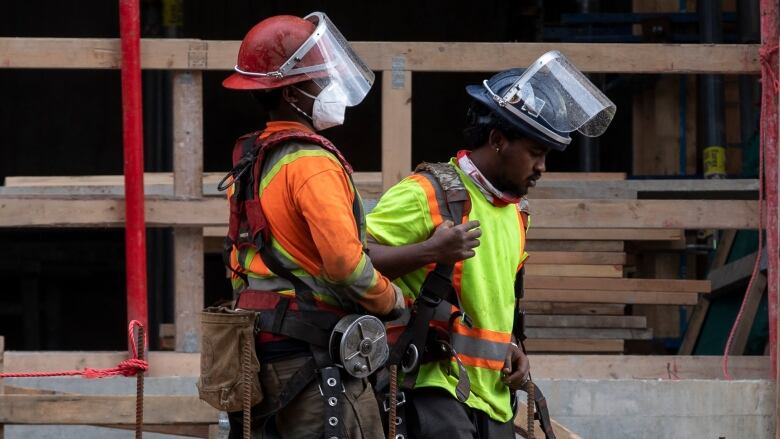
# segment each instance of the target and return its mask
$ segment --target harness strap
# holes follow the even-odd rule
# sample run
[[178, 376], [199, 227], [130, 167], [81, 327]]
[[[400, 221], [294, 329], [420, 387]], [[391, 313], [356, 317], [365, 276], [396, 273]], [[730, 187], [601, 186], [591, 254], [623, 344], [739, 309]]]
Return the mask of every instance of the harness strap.
[[535, 419], [539, 420], [541, 427], [545, 434], [545, 439], [556, 439], [550, 418], [546, 400], [541, 391], [536, 384], [531, 382], [530, 385], [533, 386], [534, 397], [534, 401], [536, 408]]
[[523, 266], [516, 274], [514, 286], [515, 298], [514, 318], [513, 323], [512, 333], [518, 341], [522, 343], [526, 339], [525, 332], [525, 311], [522, 306], [521, 302], [524, 295], [524, 281], [525, 267]]
[[283, 265], [279, 259], [271, 250], [270, 246], [264, 243], [260, 243], [261, 247], [259, 253], [265, 265], [275, 274], [287, 280], [293, 285], [296, 295], [296, 301], [303, 310], [316, 310], [317, 306], [314, 297], [312, 288], [295, 275]]
[[342, 412], [343, 400], [345, 397], [345, 390], [341, 378], [340, 370], [334, 366], [319, 369], [320, 379], [320, 391], [324, 400], [325, 406], [324, 413], [325, 417], [324, 432], [324, 438], [329, 439], [335, 439], [342, 436], [343, 426]]

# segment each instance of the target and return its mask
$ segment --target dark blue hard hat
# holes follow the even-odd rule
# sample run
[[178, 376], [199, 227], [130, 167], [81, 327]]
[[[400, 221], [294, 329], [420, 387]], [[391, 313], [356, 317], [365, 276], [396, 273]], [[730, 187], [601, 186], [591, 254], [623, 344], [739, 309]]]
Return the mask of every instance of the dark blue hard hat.
[[[525, 109], [522, 101], [513, 104], [500, 99], [510, 87], [515, 84], [522, 75], [526, 69], [515, 68], [498, 73], [482, 84], [476, 85], [468, 85], [465, 90], [470, 96], [529, 137], [540, 142], [554, 150], [564, 151], [571, 141], [569, 133], [554, 130], [542, 117], [536, 117]], [[510, 106], [513, 107], [514, 112], [506, 108]], [[517, 112], [522, 113], [525, 117], [518, 115]]]

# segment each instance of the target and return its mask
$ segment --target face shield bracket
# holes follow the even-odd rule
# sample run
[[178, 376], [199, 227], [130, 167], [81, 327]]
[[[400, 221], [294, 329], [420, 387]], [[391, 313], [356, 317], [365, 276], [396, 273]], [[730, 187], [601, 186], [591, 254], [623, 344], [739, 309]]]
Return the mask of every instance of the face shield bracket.
[[562, 136], [554, 132], [541, 124], [515, 106], [509, 101], [495, 93], [490, 87], [487, 80], [483, 80], [483, 85], [488, 93], [492, 98], [500, 107], [505, 109], [518, 117], [551, 139], [562, 144], [568, 145], [571, 141], [571, 138]]

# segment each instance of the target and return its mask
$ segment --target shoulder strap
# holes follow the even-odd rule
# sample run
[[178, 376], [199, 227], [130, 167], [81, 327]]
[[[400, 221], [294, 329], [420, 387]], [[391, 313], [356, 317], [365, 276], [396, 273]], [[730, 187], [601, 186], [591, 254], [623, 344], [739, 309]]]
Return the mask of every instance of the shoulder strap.
[[[464, 213], [468, 213], [467, 206], [470, 202], [468, 194], [462, 181], [454, 168], [448, 163], [424, 163], [415, 168], [415, 172], [426, 177], [434, 188], [439, 209], [443, 217], [450, 220], [456, 225], [461, 224]], [[437, 264], [425, 279], [421, 289], [421, 295], [428, 293], [443, 300], [448, 300], [452, 303], [458, 303], [451, 300], [455, 294], [452, 284], [453, 264]]]

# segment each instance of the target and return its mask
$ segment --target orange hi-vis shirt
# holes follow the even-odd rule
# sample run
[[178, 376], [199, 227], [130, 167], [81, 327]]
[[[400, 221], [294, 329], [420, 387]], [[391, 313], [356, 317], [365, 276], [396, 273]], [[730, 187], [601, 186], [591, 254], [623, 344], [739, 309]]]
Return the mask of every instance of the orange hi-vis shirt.
[[[286, 142], [268, 151], [264, 160], [259, 191], [262, 208], [270, 227], [272, 250], [287, 264], [298, 268], [292, 270], [295, 275], [313, 288], [316, 300], [348, 310], [354, 310], [356, 302], [370, 313], [385, 314], [391, 311], [395, 302], [395, 292], [389, 280], [374, 269], [369, 257], [364, 250], [365, 223], [362, 208], [357, 222], [353, 210], [353, 201], [359, 196], [346, 171], [335, 156], [318, 145], [298, 142]], [[266, 267], [255, 248], [251, 247], [240, 250], [234, 248], [231, 255], [231, 267], [248, 275], [249, 286], [238, 275], [233, 275], [234, 289], [272, 289], [282, 294], [295, 294], [287, 281], [276, 276]], [[271, 121], [259, 137], [263, 139], [276, 132], [291, 129], [312, 132], [308, 127], [297, 122]]]

